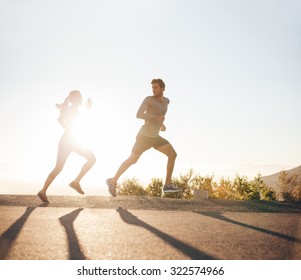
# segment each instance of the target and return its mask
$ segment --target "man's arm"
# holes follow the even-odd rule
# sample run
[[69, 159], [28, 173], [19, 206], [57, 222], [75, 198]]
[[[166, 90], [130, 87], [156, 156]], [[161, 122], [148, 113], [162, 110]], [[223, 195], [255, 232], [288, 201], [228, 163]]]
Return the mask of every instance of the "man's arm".
[[149, 107], [149, 103], [148, 98], [145, 98], [141, 105], [140, 106], [137, 112], [136, 117], [141, 119], [148, 120], [156, 121], [157, 120], [157, 116], [152, 114], [146, 113], [147, 108]]
[[162, 125], [160, 129], [160, 131], [164, 131], [162, 132], [166, 131], [166, 127], [162, 122]]

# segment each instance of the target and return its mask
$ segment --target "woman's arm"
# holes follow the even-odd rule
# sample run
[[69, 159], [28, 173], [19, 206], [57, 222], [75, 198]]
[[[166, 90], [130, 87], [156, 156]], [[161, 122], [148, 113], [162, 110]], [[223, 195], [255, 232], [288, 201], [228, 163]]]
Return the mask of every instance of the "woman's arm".
[[66, 126], [64, 117], [61, 115], [58, 117], [58, 121], [63, 128], [66, 129]]

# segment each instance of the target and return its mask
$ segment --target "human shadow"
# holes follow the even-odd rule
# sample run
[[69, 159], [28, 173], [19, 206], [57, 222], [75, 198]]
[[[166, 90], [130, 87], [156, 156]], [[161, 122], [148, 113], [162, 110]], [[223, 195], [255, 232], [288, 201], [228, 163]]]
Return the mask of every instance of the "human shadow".
[[59, 218], [59, 220], [66, 232], [68, 243], [69, 255], [69, 259], [72, 260], [83, 260], [87, 259], [82, 250], [78, 239], [74, 228], [74, 222], [78, 215], [83, 209], [84, 208], [80, 208], [75, 210], [70, 213]]
[[181, 241], [165, 233], [146, 223], [141, 220], [135, 216], [127, 210], [120, 207], [117, 210], [122, 220], [126, 223], [144, 228], [163, 240], [164, 241], [183, 253], [185, 255], [192, 259], [199, 260], [212, 260], [215, 259], [211, 256], [202, 252], [196, 248]]
[[45, 202], [41, 203], [38, 207], [43, 208], [44, 207], [48, 207], [49, 206], [49, 202]]
[[9, 252], [12, 247], [14, 242], [19, 234], [26, 221], [30, 215], [35, 209], [37, 207], [27, 207], [25, 211], [20, 218], [17, 219], [0, 237], [0, 260], [5, 260]]
[[224, 216], [220, 213], [214, 212], [194, 212], [196, 213], [205, 216], [217, 219], [223, 221], [233, 224], [251, 229], [268, 234], [279, 238], [298, 243], [301, 243], [301, 240], [293, 236], [288, 235], [277, 232], [259, 227], [244, 223], [233, 220]]

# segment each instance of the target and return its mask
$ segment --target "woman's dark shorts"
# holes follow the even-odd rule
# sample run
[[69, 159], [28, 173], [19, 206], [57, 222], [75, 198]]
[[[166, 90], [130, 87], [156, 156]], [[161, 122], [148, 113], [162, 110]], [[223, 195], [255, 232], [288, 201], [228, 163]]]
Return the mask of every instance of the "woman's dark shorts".
[[157, 137], [150, 137], [139, 134], [136, 137], [136, 141], [132, 149], [132, 153], [137, 154], [141, 154], [147, 150], [151, 148], [155, 148], [156, 149], [169, 143], [167, 140], [158, 135]]

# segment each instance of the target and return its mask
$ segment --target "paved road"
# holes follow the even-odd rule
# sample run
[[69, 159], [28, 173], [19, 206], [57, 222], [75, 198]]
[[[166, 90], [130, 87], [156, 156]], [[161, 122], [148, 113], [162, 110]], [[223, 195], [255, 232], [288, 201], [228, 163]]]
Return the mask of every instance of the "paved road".
[[50, 204], [43, 204], [34, 196], [0, 195], [0, 259], [23, 260], [34, 260], [38, 259], [51, 260], [81, 259], [100, 260], [155, 260], [160, 259], [169, 260], [200, 259], [237, 260], [280, 259], [301, 260], [301, 203], [295, 203], [252, 201], [194, 200], [189, 201], [163, 198], [125, 197], [112, 198], [104, 196], [56, 196], [50, 197]]

